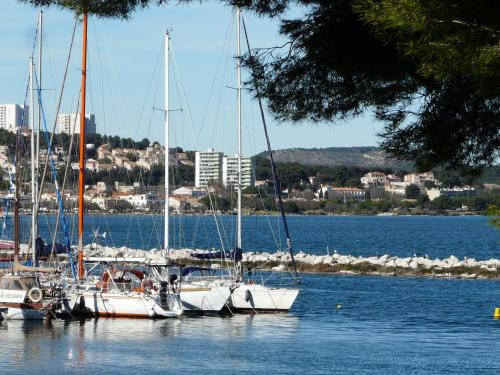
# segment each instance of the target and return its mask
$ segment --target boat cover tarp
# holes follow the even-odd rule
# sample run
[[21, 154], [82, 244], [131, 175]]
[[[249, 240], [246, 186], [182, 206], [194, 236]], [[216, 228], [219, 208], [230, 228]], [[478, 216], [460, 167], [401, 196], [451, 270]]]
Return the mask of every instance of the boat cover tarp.
[[186, 276], [197, 271], [206, 271], [211, 272], [211, 269], [203, 267], [189, 266], [190, 267], [186, 267], [182, 268], [181, 275], [182, 276]]
[[231, 260], [235, 262], [241, 261], [242, 259], [242, 250], [238, 247], [234, 250], [229, 251], [231, 252], [218, 251], [214, 252], [198, 253], [194, 253], [190, 254], [195, 258], [203, 260], [224, 259]]
[[39, 237], [36, 240], [36, 251], [37, 257], [45, 257], [50, 256], [52, 252], [52, 248], [54, 247], [54, 253], [56, 254], [60, 254], [67, 253], [67, 250], [65, 245], [58, 243], [54, 244], [56, 245], [50, 244], [44, 244], [43, 240]]
[[0, 240], [0, 250], [10, 250], [14, 249], [14, 241], [8, 240]]

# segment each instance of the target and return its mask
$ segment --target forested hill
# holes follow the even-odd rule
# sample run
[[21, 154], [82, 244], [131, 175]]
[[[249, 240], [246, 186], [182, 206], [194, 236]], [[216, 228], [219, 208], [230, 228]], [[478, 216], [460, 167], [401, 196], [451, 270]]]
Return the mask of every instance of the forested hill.
[[[413, 165], [407, 162], [401, 161], [391, 158], [381, 149], [377, 147], [332, 147], [328, 148], [313, 148], [309, 149], [303, 148], [292, 148], [272, 151], [276, 162], [290, 163], [299, 163], [304, 165], [319, 166], [349, 166], [370, 168], [374, 167], [389, 168], [396, 170], [408, 170], [413, 169]], [[267, 152], [263, 152], [256, 156], [267, 156]]]

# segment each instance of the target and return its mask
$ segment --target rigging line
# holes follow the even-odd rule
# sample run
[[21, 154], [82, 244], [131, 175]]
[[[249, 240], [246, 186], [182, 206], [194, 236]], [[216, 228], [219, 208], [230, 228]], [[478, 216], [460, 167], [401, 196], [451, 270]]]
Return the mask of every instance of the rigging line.
[[[155, 81], [155, 77], [157, 76], [160, 63], [163, 51], [163, 40], [162, 43], [162, 48], [159, 50], [153, 70], [148, 86], [144, 102], [140, 112], [136, 130], [134, 134], [134, 139], [137, 134], [137, 129], [141, 126], [142, 120], [143, 115], [146, 107], [146, 105], [150, 96], [153, 85], [153, 82], [156, 82], [155, 95], [156, 95], [158, 87], [158, 80]], [[151, 120], [148, 127], [147, 134], [149, 137], [151, 122]], [[153, 103], [155, 97], [153, 95]]]
[[195, 240], [197, 237], [198, 227], [200, 219], [200, 216], [197, 214], [195, 214], [196, 219], [194, 228], [191, 234], [191, 245], [189, 245], [193, 248], [195, 248]]
[[[193, 123], [192, 115], [185, 93], [184, 87], [182, 81], [180, 77], [178, 68], [176, 60], [173, 46], [171, 44], [171, 53], [173, 62], [174, 72], [180, 86], [182, 94], [182, 99], [186, 107], [188, 115], [189, 123], [192, 133], [195, 134]], [[215, 218], [217, 230], [223, 249], [224, 249], [223, 239], [221, 233], [217, 219], [215, 215], [215, 210], [212, 210]], [[211, 207], [213, 208], [214, 206], [212, 198], [208, 184], [206, 184], [208, 194]], [[195, 137], [195, 146], [199, 149], [198, 141]]]
[[[195, 131], [194, 129], [192, 113], [189, 105], [187, 99], [186, 94], [182, 80], [180, 76], [179, 71], [177, 64], [176, 58], [175, 57], [173, 45], [170, 46], [171, 53], [173, 64], [175, 76], [178, 81], [182, 94], [181, 98], [184, 103], [184, 106], [188, 115], [188, 122], [193, 135], [197, 133]], [[199, 145], [198, 140], [195, 136], [195, 145], [197, 149], [199, 149]]]
[[[220, 66], [224, 56], [226, 56], [225, 51], [226, 51], [227, 45], [231, 39], [233, 27], [234, 27], [234, 23], [233, 18], [231, 18], [227, 27], [226, 34], [226, 38], [223, 43], [217, 64], [216, 70], [210, 86], [209, 95], [208, 100], [203, 113], [201, 123], [200, 129], [197, 136], [196, 135], [196, 140], [199, 140], [207, 115], [208, 110], [210, 107], [210, 103], [213, 92], [219, 73]], [[226, 61], [224, 68], [225, 69], [227, 65], [226, 59], [223, 60]]]
[[[185, 236], [185, 231], [184, 224], [181, 216], [178, 211], [177, 218], [177, 225], [179, 233], [178, 238], [179, 247], [181, 247], [182, 243], [184, 244], [184, 247], [187, 247], [187, 242]], [[172, 183], [175, 187], [176, 186], [175, 182], [176, 182], [174, 173], [172, 173]], [[176, 161], [177, 159], [177, 152], [176, 155]], [[174, 231], [174, 235], [175, 237], [175, 233]]]
[[39, 34], [39, 30], [40, 26], [39, 19], [38, 20], [36, 23], [35, 33], [32, 48], [31, 53], [31, 57], [34, 57], [36, 49], [37, 42]]
[[[101, 77], [101, 101], [102, 111], [103, 117], [104, 129], [105, 131], [107, 123], [106, 116], [106, 112], [105, 97], [106, 99], [105, 91], [104, 67], [101, 49], [97, 31], [97, 24], [91, 19], [91, 26], [95, 41], [97, 52], [97, 57], [99, 64], [99, 69]], [[108, 220], [104, 218], [104, 224], [109, 234], [109, 238], [112, 246], [114, 246], [114, 241]], [[90, 91], [91, 107], [93, 107], [93, 101], [91, 81], [89, 75], [89, 87]], [[94, 176], [92, 176], [93, 181], [95, 182]]]
[[[192, 115], [185, 93], [184, 87], [181, 79], [179, 73], [179, 69], [178, 69], [176, 60], [173, 46], [171, 44], [171, 53], [173, 62], [174, 72], [181, 88], [183, 94], [182, 98], [185, 104], [187, 110], [189, 122], [190, 127], [193, 134], [195, 133], [193, 126], [193, 122]], [[212, 209], [215, 220], [218, 235], [221, 242], [222, 249], [224, 252], [224, 245], [222, 236], [217, 218], [215, 214], [215, 210]], [[206, 185], [208, 194], [211, 207], [213, 208], [214, 206], [211, 194], [207, 183]], [[195, 146], [199, 149], [198, 145], [198, 141], [195, 137]], [[227, 242], [227, 237], [226, 240]]]
[[[208, 194], [210, 205], [211, 209], [212, 207], [212, 212], [214, 216], [216, 227], [221, 244], [222, 247], [222, 251], [224, 251], [224, 243], [219, 226], [219, 224], [217, 218], [215, 214], [215, 210], [216, 204], [214, 204], [211, 194], [210, 195], [210, 192]], [[208, 183], [206, 185], [207, 191], [210, 191], [209, 188]]]
[[[214, 144], [216, 135], [220, 129], [224, 134], [224, 127], [218, 123], [222, 123], [221, 118], [221, 114], [223, 111], [223, 96], [226, 88], [223, 84], [219, 88], [219, 93], [217, 101], [215, 108], [216, 108], [213, 121], [216, 125], [216, 129], [212, 133], [211, 144]], [[230, 59], [224, 59], [224, 66], [221, 72], [221, 76], [220, 81], [222, 82], [225, 77], [226, 77], [229, 66]], [[233, 54], [229, 51], [233, 49], [233, 45], [228, 41], [226, 48], [226, 52], [224, 56], [232, 55]], [[233, 40], [233, 27], [230, 30], [229, 40]], [[231, 22], [234, 23], [234, 13]]]
[[159, 248], [161, 248], [161, 241], [157, 226], [156, 220], [155, 217], [157, 215], [155, 215], [151, 217], [152, 225], [150, 236], [148, 240], [147, 247], [145, 248], [149, 248], [152, 247], [152, 244], [154, 240], [155, 234], [158, 247]]
[[[77, 19], [75, 22], [71, 39], [68, 56], [67, 55], [66, 65], [61, 86], [61, 89], [56, 110], [54, 122], [50, 139], [47, 146], [47, 148], [49, 144], [53, 144], [53, 140], [55, 135], [55, 131], [57, 124], [57, 119], [60, 109], [63, 95], [65, 87], [66, 80], [73, 47], [74, 40], [77, 24]], [[45, 161], [44, 166], [38, 199], [39, 202], [41, 199], [41, 193], [45, 179], [48, 169], [49, 161], [49, 157]], [[68, 158], [71, 156], [68, 152]]]
[[[162, 248], [162, 244], [160, 231], [157, 224], [157, 218], [156, 220], [154, 216], [152, 222], [153, 222], [154, 234], [156, 235], [156, 239], [158, 244], [158, 249], [160, 249]], [[158, 215], [155, 216], [158, 217]]]
[[105, 96], [104, 79], [104, 72], [100, 47], [99, 40], [97, 36], [97, 33], [96, 28], [97, 30], [96, 24], [93, 19], [92, 17], [90, 21], [90, 22], [93, 34], [94, 34], [95, 43], [97, 52], [97, 59], [98, 57], [101, 79], [101, 93], [103, 121], [105, 127], [106, 127], [107, 121], [106, 122], [105, 100], [106, 94]]
[[[252, 136], [253, 134], [252, 140], [254, 153], [255, 155], [257, 151], [256, 140], [255, 113], [253, 109], [251, 112]], [[277, 239], [272, 226], [269, 215], [263, 215], [265, 216], [273, 238], [275, 242], [277, 249], [281, 250], [280, 240]], [[266, 210], [262, 193], [261, 189], [257, 188], [258, 192], [258, 196], [260, 200], [263, 210], [267, 211]], [[257, 181], [256, 170], [254, 161], [251, 165], [252, 174], [255, 182]], [[254, 110], [254, 105], [252, 107]]]
[[[275, 184], [275, 192], [277, 195], [277, 203], [281, 212], [281, 215], [286, 238], [287, 242], [287, 246], [291, 257], [295, 277], [298, 281], [298, 275], [294, 258], [292, 244], [291, 239], [289, 234], [288, 225], [285, 214], [281, 194], [280, 180], [277, 174], [276, 167], [274, 161], [268, 133], [267, 125], [263, 108], [262, 99], [260, 93], [260, 88], [254, 80], [254, 85], [259, 105], [260, 112], [266, 139], [267, 146], [271, 163], [271, 166], [273, 177]], [[245, 23], [244, 19], [242, 17], [242, 22], [244, 31], [245, 39], [247, 46], [248, 50], [249, 58], [252, 59], [252, 51], [250, 47], [249, 40]]]
[[[270, 229], [271, 234], [275, 242], [277, 249], [281, 252], [281, 244], [278, 238], [277, 238], [274, 230], [270, 220], [270, 215], [265, 214], [265, 217], [267, 222]], [[251, 120], [253, 135], [253, 139], [252, 139], [254, 147], [254, 153], [257, 149], [256, 142], [255, 124], [254, 111], [251, 111], [252, 121]], [[257, 188], [260, 201], [262, 206], [264, 210], [266, 210], [262, 193], [262, 190], [259, 188]], [[251, 170], [255, 182], [257, 179], [254, 162], [251, 162]], [[279, 225], [278, 228], [279, 231]]]
[[[50, 78], [52, 82], [52, 87], [56, 87], [55, 76], [54, 71], [53, 60], [51, 54], [51, 49], [49, 45], [46, 33], [41, 33], [43, 44], [43, 51], [46, 52], [50, 74]], [[55, 91], [54, 94], [54, 105], [56, 104], [56, 100]]]
[[[69, 257], [72, 274], [76, 280], [76, 270], [71, 250], [69, 234], [67, 228], [63, 202], [58, 184], [58, 173], [53, 158], [52, 146], [49, 140], [49, 134], [47, 128], [47, 124], [44, 109], [41, 98], [41, 92], [38, 85], [36, 71], [34, 75], [36, 84], [38, 88], [38, 103], [41, 110], [42, 120], [44, 127], [45, 140], [47, 144], [47, 154], [46, 163], [50, 162], [52, 174], [52, 179], [55, 185], [56, 190], [56, 194], [62, 221], [65, 239], [65, 243]], [[38, 215], [40, 199], [35, 207], [35, 214]], [[51, 252], [52, 253], [55, 247], [55, 242], [54, 240]], [[42, 179], [41, 189], [43, 187], [44, 178]], [[39, 190], [40, 198], [42, 189]]]
[[[95, 109], [93, 101], [93, 88], [92, 90], [93, 75], [91, 75], [92, 69], [89, 68], [92, 67], [89, 56], [88, 61], [87, 78], [88, 86], [89, 90], [90, 108], [89, 113], [95, 113]], [[95, 215], [92, 211], [88, 211], [88, 216], [90, 216], [91, 222], [91, 226], [92, 230], [96, 230], [96, 224]], [[96, 185], [95, 177], [96, 171], [91, 171], [88, 174], [94, 186]], [[94, 146], [96, 140], [95, 133], [94, 135]], [[101, 70], [102, 73], [102, 67]], [[99, 56], [98, 59], [99, 61]]]
[[[171, 51], [173, 63], [174, 71], [176, 77], [178, 81], [181, 88], [182, 95], [182, 99], [186, 107], [188, 115], [189, 123], [192, 133], [195, 134], [193, 123], [192, 115], [185, 93], [184, 86], [180, 77], [178, 68], [174, 52], [173, 46], [171, 46]], [[214, 217], [216, 222], [216, 225], [222, 247], [224, 248], [223, 240], [215, 212], [215, 210], [213, 210]], [[206, 186], [210, 202], [212, 209], [214, 206], [211, 193], [207, 183]], [[199, 149], [198, 141], [199, 140], [195, 139], [195, 146]], [[225, 236], [226, 242], [227, 240], [227, 236]], [[221, 224], [222, 226], [222, 221]]]
[[130, 247], [130, 236], [132, 225], [132, 220], [129, 220], [129, 226], [127, 232], [126, 240], [125, 241], [125, 245], [126, 247]]
[[[50, 139], [50, 142], [47, 138], [47, 149], [49, 152], [50, 146], [53, 142], [56, 127], [57, 123], [57, 118], [59, 113], [63, 95], [65, 87], [66, 80], [73, 47], [77, 24], [77, 20], [75, 20], [68, 54], [60, 93], [58, 102], [56, 110], [55, 118]], [[40, 202], [41, 200], [41, 195], [45, 181], [45, 177], [48, 170], [49, 158], [48, 156], [44, 163], [44, 167], [38, 193], [39, 195], [37, 201]], [[39, 208], [39, 202], [35, 211], [37, 215]], [[63, 215], [63, 227], [65, 227], [65, 220]], [[56, 225], [55, 234], [57, 231], [57, 226], [59, 221], [57, 221]], [[68, 161], [70, 158], [70, 152], [68, 152]], [[40, 102], [39, 104], [41, 107], [41, 97], [39, 98]], [[57, 183], [57, 173], [56, 175], [56, 185]], [[67, 232], [67, 228], [64, 228], [65, 232]], [[64, 184], [63, 186], [63, 195], [64, 193]], [[46, 125], [44, 117], [44, 123], [46, 127]], [[52, 253], [54, 249], [54, 244], [53, 246]], [[59, 218], [59, 212], [58, 214], [58, 220]], [[65, 176], [67, 173], [66, 169]], [[55, 241], [52, 243], [55, 244]], [[70, 251], [70, 248], [67, 250]]]

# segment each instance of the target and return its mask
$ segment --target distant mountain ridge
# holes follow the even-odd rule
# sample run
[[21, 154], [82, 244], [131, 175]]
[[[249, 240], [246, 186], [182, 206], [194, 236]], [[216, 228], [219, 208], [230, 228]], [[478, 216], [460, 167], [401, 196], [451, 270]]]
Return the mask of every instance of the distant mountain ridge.
[[[276, 162], [293, 163], [299, 163], [304, 165], [317, 166], [343, 166], [373, 168], [377, 167], [382, 168], [390, 168], [396, 170], [410, 170], [414, 168], [413, 163], [402, 161], [389, 157], [388, 154], [378, 147], [330, 147], [328, 148], [294, 148], [278, 150], [273, 150], [273, 155]], [[266, 151], [255, 156], [260, 156], [267, 157], [268, 152]]]

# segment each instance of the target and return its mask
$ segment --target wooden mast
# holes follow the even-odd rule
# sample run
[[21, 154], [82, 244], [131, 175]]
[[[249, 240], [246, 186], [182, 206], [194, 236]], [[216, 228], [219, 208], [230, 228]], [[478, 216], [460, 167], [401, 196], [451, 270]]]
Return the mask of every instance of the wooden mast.
[[80, 157], [79, 164], [79, 199], [78, 222], [78, 264], [79, 270], [78, 269], [79, 280], [83, 279], [84, 273], [83, 250], [84, 211], [84, 188], [85, 166], [85, 132], [86, 82], [87, 45], [87, 14], [85, 10], [83, 14], [82, 62], [81, 75], [81, 102], [80, 125], [80, 142], [79, 153]]

